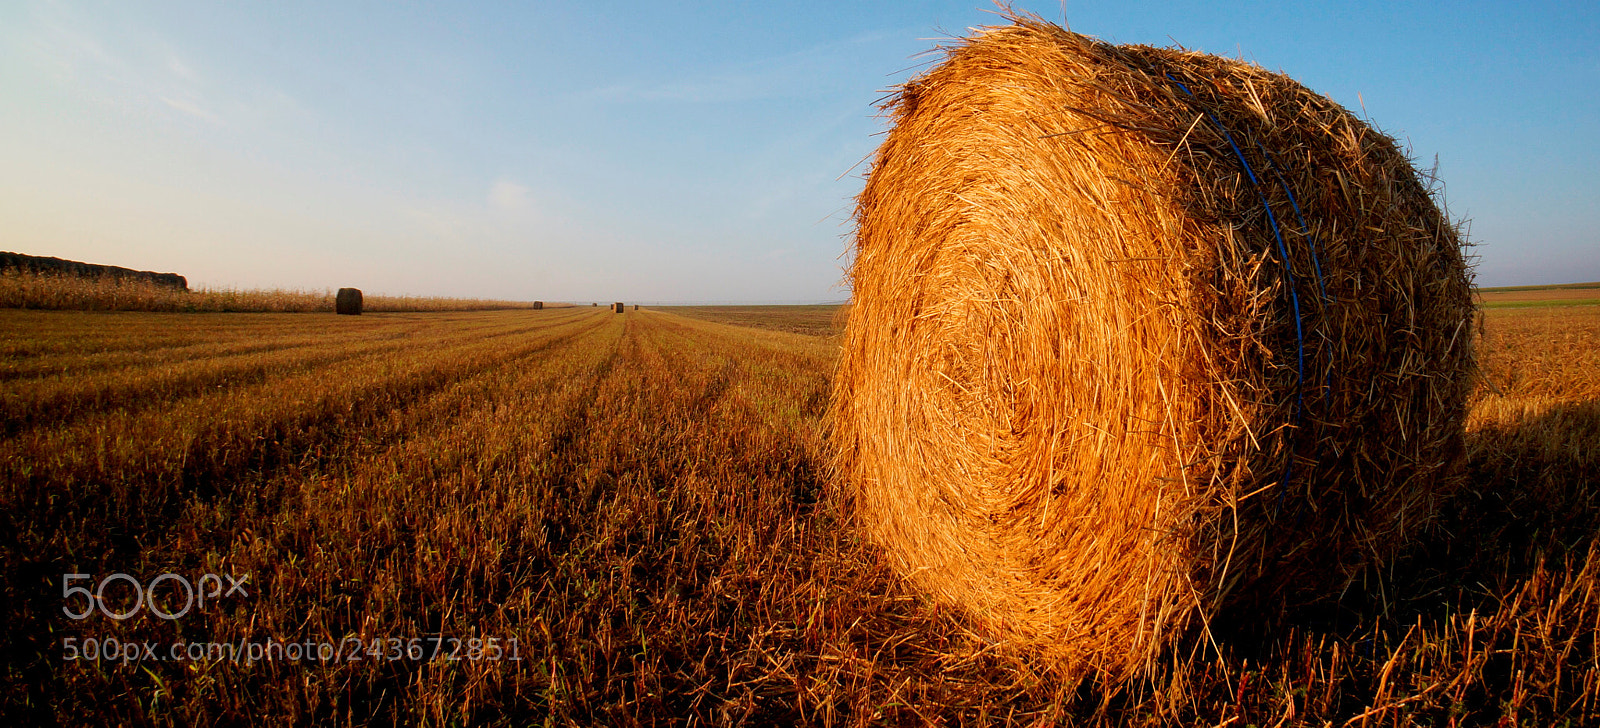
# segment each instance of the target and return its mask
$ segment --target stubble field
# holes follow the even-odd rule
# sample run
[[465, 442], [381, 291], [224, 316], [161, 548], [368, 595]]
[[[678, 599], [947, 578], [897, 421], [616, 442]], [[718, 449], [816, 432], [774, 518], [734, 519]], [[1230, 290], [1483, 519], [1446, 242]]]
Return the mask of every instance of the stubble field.
[[[838, 318], [826, 308], [511, 311], [361, 315], [100, 313], [0, 310], [0, 587], [5, 604], [3, 706], [5, 723], [168, 725], [230, 722], [365, 725], [681, 724], [1582, 725], [1600, 722], [1600, 494], [1600, 306], [1489, 309], [1479, 344], [1485, 367], [1471, 415], [1467, 481], [1433, 537], [1284, 634], [1252, 635], [1246, 624], [1219, 630], [1220, 643], [1175, 655], [1157, 677], [1116, 691], [1061, 683], [906, 588], [850, 526], [850, 508], [830, 481], [824, 441]], [[189, 584], [209, 573], [246, 584], [175, 618]], [[118, 647], [117, 661], [85, 659], [90, 642]], [[69, 587], [96, 589], [113, 573], [100, 604]], [[142, 606], [132, 585], [155, 588]], [[279, 649], [252, 662], [250, 649]]]

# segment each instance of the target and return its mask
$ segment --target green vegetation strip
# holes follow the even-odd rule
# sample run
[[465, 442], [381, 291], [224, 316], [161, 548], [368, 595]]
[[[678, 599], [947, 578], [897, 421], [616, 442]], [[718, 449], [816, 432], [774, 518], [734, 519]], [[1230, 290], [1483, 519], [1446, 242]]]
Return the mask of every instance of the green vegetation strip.
[[1561, 299], [1518, 301], [1488, 301], [1479, 303], [1480, 307], [1492, 309], [1507, 308], [1537, 308], [1567, 306], [1593, 306], [1600, 305], [1600, 298], [1588, 298], [1586, 299]]
[[1514, 286], [1478, 288], [1476, 293], [1498, 293], [1521, 292], [1551, 290], [1587, 290], [1600, 289], [1600, 282], [1581, 282], [1579, 283], [1544, 285]]

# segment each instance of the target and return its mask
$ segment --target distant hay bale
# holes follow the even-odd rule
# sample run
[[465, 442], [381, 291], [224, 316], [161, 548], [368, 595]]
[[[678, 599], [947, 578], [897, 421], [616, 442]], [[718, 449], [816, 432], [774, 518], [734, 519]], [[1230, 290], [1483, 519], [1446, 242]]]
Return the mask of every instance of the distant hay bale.
[[636, 311], [639, 310], [639, 304], [634, 304], [632, 309]]
[[597, 307], [599, 303], [595, 302], [591, 304], [593, 308], [594, 307]]
[[362, 292], [355, 288], [339, 288], [336, 297], [336, 313], [342, 315], [358, 315], [362, 314], [363, 300]]
[[834, 458], [863, 526], [903, 573], [938, 601], [960, 607], [979, 628], [1064, 670], [1115, 681], [1147, 670], [1166, 649], [1221, 614], [1274, 619], [1288, 608], [1324, 601], [1428, 524], [1455, 479], [1471, 359], [1471, 287], [1457, 232], [1393, 140], [1291, 79], [1240, 61], [1178, 50], [1106, 44], [1029, 18], [980, 31], [887, 102], [894, 126], [879, 149], [858, 205], [853, 293], [832, 402]]
[[533, 310], [543, 310], [543, 301], [534, 301], [532, 307]]
[[624, 313], [625, 307], [622, 302], [615, 302], [613, 305], [614, 313]]

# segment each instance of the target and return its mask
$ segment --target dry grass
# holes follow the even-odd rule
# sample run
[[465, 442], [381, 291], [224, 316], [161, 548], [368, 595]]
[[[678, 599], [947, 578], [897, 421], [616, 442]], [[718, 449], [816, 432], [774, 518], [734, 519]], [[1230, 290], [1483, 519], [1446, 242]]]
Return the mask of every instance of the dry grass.
[[[189, 291], [139, 280], [95, 279], [11, 270], [0, 274], [0, 308], [95, 311], [190, 312], [334, 312], [335, 293], [330, 291], [203, 289]], [[426, 312], [492, 310], [534, 307], [532, 303], [471, 299], [401, 296], [366, 296], [361, 310], [368, 312]]]
[[947, 49], [945, 61], [909, 83], [885, 106], [893, 120], [858, 202], [853, 302], [834, 394], [840, 474], [853, 487], [865, 525], [905, 574], [938, 600], [967, 612], [976, 628], [1076, 674], [1114, 680], [1150, 669], [1182, 640], [1201, 640], [1231, 609], [1265, 621], [1336, 596], [1369, 565], [1381, 566], [1431, 525], [1437, 504], [1455, 487], [1472, 356], [1470, 287], [1456, 232], [1395, 143], [1331, 101], [1286, 77], [1240, 61], [1169, 49], [1112, 45], [1021, 18], [1013, 26], [985, 29]]
[[[1600, 505], [1591, 486], [1600, 465], [1600, 308], [1488, 312], [1482, 348], [1488, 375], [1473, 409], [1468, 484], [1448, 507], [1448, 531], [1352, 587], [1339, 602], [1266, 634], [1218, 624], [1220, 653], [1171, 654], [1154, 677], [1113, 690], [1061, 681], [972, 632], [958, 614], [921, 599], [849, 525], [851, 504], [828, 482], [822, 424], [837, 340], [700, 321], [647, 310], [626, 318], [593, 309], [342, 317], [308, 328], [306, 316], [0, 311], [0, 390], [6, 415], [0, 446], [0, 592], [4, 613], [0, 721], [8, 724], [597, 725], [866, 724], [1083, 725], [1590, 725], [1600, 721]], [[116, 636], [141, 641], [429, 636], [517, 637], [524, 660], [245, 665], [225, 660], [116, 666], [63, 661], [63, 638]], [[62, 574], [126, 572], [146, 579], [165, 572], [251, 574], [251, 596], [180, 620], [73, 621], [62, 616]], [[812, 314], [771, 308], [769, 327], [804, 324]]]

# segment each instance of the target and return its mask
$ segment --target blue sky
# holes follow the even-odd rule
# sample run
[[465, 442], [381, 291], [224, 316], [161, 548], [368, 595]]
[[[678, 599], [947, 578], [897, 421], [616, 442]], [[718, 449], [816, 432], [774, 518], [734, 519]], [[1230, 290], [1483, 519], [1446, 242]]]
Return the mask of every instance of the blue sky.
[[[197, 285], [320, 289], [351, 285], [373, 292], [547, 300], [777, 302], [840, 300], [853, 194], [884, 125], [872, 104], [909, 75], [936, 41], [1000, 20], [981, 2], [541, 3], [404, 3], [22, 2], [0, 4], [0, 249], [181, 273]], [[1586, 3], [1018, 3], [1016, 7], [1110, 41], [1171, 45], [1248, 58], [1326, 93], [1396, 137], [1428, 168], [1436, 156], [1452, 215], [1470, 218], [1482, 285], [1600, 281], [1600, 5]]]

